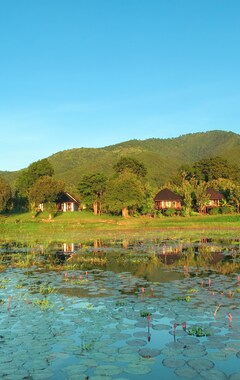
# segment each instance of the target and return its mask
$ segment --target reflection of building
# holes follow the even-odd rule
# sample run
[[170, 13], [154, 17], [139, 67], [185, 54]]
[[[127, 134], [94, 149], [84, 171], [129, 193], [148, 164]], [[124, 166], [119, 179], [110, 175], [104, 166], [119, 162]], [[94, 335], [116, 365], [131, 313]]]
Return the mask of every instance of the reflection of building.
[[173, 209], [177, 210], [181, 210], [182, 206], [181, 204], [182, 200], [182, 198], [177, 194], [166, 188], [162, 190], [155, 196], [154, 200], [155, 204], [155, 208], [158, 210], [166, 210], [170, 208]]
[[63, 249], [64, 253], [70, 253], [74, 252], [75, 248], [75, 247], [74, 243], [64, 243], [63, 245]]
[[170, 265], [177, 261], [181, 258], [181, 254], [183, 253], [183, 249], [182, 244], [175, 245], [171, 245], [163, 244], [160, 248], [160, 253], [157, 254], [157, 255], [164, 264]]

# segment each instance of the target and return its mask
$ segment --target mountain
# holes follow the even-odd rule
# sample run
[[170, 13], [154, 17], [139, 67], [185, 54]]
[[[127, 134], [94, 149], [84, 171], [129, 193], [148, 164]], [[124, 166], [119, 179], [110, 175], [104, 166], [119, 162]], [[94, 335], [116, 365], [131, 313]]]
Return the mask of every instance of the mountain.
[[[62, 151], [54, 154], [48, 158], [54, 168], [56, 177], [63, 179], [70, 184], [77, 185], [83, 175], [99, 172], [103, 172], [109, 176], [113, 174], [113, 165], [123, 156], [129, 156], [143, 162], [148, 171], [148, 180], [157, 187], [168, 181], [182, 164], [192, 164], [201, 159], [219, 156], [240, 167], [239, 161], [240, 153], [240, 135], [235, 133], [216, 130], [215, 131], [196, 133], [184, 135], [176, 138], [164, 139], [159, 139], [155, 138], [144, 140], [133, 140], [101, 148], [78, 148]], [[14, 183], [20, 171], [16, 172], [0, 172], [10, 183]]]

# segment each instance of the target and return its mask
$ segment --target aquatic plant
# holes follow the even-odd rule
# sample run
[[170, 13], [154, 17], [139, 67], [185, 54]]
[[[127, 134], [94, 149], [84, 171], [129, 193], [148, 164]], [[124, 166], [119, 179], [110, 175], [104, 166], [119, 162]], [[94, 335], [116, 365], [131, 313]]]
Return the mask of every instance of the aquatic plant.
[[126, 305], [127, 304], [123, 301], [119, 300], [115, 302], [117, 303], [115, 304], [117, 307], [121, 307]]
[[200, 337], [209, 336], [212, 334], [207, 330], [205, 329], [201, 326], [194, 326], [187, 329], [187, 331], [188, 335], [193, 336]]
[[37, 299], [37, 298], [33, 300], [32, 303], [35, 306], [39, 306], [41, 309], [46, 310], [53, 307], [53, 306], [48, 299], [44, 298], [46, 299]]
[[152, 315], [153, 314], [148, 311], [144, 310], [143, 310], [141, 311], [140, 312], [140, 316], [143, 317], [147, 317]]
[[52, 287], [48, 285], [44, 284], [42, 284], [39, 289], [39, 293], [43, 295], [46, 295], [56, 293], [56, 290]]
[[190, 302], [191, 301], [191, 297], [188, 295], [184, 297], [182, 297], [180, 296], [175, 298], [175, 300], [180, 301]]

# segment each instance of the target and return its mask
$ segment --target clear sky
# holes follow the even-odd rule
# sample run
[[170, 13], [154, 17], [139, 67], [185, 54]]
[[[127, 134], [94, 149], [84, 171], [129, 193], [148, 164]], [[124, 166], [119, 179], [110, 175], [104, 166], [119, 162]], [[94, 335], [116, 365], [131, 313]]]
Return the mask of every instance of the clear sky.
[[218, 129], [240, 133], [240, 0], [37, 0], [0, 0], [0, 170], [15, 170], [26, 167], [33, 162], [65, 149], [84, 147], [101, 147], [133, 139], [160, 138], [176, 137], [183, 134]]

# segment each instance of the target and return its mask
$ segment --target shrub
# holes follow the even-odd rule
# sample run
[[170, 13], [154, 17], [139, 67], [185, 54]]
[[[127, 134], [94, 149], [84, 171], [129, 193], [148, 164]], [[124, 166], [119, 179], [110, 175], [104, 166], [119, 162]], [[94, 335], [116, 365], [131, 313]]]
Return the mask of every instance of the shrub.
[[170, 208], [166, 210], [165, 213], [166, 216], [173, 216], [175, 213], [175, 209], [171, 208]]
[[220, 208], [219, 207], [216, 207], [212, 208], [209, 212], [210, 215], [216, 215], [220, 213]]
[[234, 207], [232, 206], [223, 206], [222, 208], [221, 206], [220, 212], [221, 210], [221, 214], [227, 214], [234, 213]]

